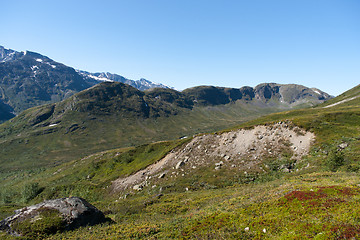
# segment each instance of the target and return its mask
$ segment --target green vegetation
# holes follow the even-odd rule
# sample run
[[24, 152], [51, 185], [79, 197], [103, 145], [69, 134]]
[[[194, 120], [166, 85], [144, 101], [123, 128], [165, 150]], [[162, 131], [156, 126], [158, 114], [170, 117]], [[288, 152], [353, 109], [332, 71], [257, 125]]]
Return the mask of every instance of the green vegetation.
[[19, 233], [27, 239], [42, 239], [48, 236], [48, 235], [56, 233], [64, 230], [65, 223], [59, 211], [52, 209], [44, 208], [40, 208], [36, 214], [36, 216], [30, 217], [22, 222], [16, 222], [12, 225], [14, 230]]
[[[243, 124], [235, 128], [251, 128], [256, 125], [273, 123], [283, 121], [291, 128], [300, 127], [315, 133], [316, 139], [308, 156], [296, 162], [292, 161], [290, 152], [283, 151], [281, 159], [262, 158], [262, 162], [269, 166], [263, 173], [246, 175], [223, 169], [216, 172], [212, 169], [198, 169], [192, 176], [175, 178], [165, 182], [157, 179], [156, 185], [147, 187], [140, 191], [126, 191], [114, 193], [111, 188], [111, 182], [119, 177], [125, 177], [144, 168], [150, 164], [158, 161], [170, 151], [183, 145], [191, 139], [161, 142], [95, 153], [60, 165], [44, 169], [15, 171], [1, 173], [0, 208], [1, 216], [11, 215], [11, 211], [25, 205], [23, 196], [30, 196], [26, 205], [48, 199], [69, 196], [77, 196], [86, 198], [115, 222], [55, 234], [47, 237], [49, 239], [310, 239], [356, 239], [360, 237], [360, 204], [360, 166], [360, 100], [356, 99], [327, 109], [322, 105], [312, 108], [271, 114]], [[293, 165], [292, 173], [280, 171], [282, 165]], [[21, 194], [26, 183], [34, 189], [28, 193]], [[360, 93], [360, 87], [350, 90], [351, 94]], [[0, 238], [11, 239], [8, 235], [0, 232]]]

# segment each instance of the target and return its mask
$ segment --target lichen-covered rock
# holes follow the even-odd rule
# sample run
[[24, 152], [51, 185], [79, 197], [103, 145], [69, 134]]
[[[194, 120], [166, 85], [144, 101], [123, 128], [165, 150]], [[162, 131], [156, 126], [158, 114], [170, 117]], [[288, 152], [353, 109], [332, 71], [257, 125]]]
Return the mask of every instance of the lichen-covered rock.
[[15, 235], [32, 237], [33, 236], [45, 235], [57, 232], [58, 231], [75, 229], [81, 226], [92, 225], [98, 224], [106, 221], [104, 214], [102, 212], [82, 198], [74, 197], [63, 198], [52, 200], [47, 200], [41, 203], [31, 206], [16, 210], [14, 215], [5, 219], [0, 222], [0, 230], [4, 230]]

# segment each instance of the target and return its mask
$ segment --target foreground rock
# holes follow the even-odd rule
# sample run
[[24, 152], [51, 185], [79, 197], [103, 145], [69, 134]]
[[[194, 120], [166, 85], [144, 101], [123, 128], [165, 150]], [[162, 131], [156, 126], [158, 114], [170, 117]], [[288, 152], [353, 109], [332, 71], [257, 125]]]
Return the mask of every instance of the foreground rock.
[[31, 238], [35, 238], [39, 236], [51, 234], [60, 231], [74, 229], [83, 226], [99, 224], [106, 221], [104, 214], [95, 207], [82, 198], [74, 197], [64, 198], [52, 200], [48, 200], [38, 204], [20, 209], [15, 211], [15, 215], [8, 217], [0, 222], [0, 230], [5, 230], [12, 234], [19, 236], [26, 236]]

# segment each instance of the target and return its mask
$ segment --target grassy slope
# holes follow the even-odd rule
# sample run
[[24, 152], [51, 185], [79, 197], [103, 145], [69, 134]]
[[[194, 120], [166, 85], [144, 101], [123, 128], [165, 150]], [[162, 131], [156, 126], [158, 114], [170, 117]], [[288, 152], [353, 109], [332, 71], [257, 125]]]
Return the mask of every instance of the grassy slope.
[[[43, 191], [31, 201], [38, 202], [43, 198], [77, 195], [86, 198], [102, 210], [117, 223], [92, 227], [55, 235], [50, 239], [138, 239], [231, 239], [302, 239], [307, 238], [326, 239], [359, 237], [360, 233], [359, 203], [360, 195], [359, 161], [360, 145], [360, 100], [356, 100], [330, 108], [324, 109], [320, 107], [311, 109], [292, 111], [269, 115], [246, 123], [238, 127], [249, 127], [259, 124], [288, 120], [315, 133], [317, 138], [310, 155], [302, 160], [296, 167], [300, 170], [290, 173], [270, 172], [245, 185], [235, 181], [227, 186], [216, 189], [199, 188], [196, 192], [177, 189], [170, 191], [164, 190], [159, 196], [159, 186], [128, 196], [125, 200], [123, 195], [110, 195], [107, 188], [112, 180], [119, 176], [125, 176], [132, 172], [143, 168], [148, 164], [161, 158], [168, 151], [182, 142], [164, 142], [153, 145], [146, 145], [133, 149], [122, 149], [96, 154], [90, 157], [40, 172], [21, 172], [2, 176], [3, 187], [0, 192], [3, 200], [6, 194], [13, 194], [14, 201], [2, 205], [3, 217], [11, 210], [27, 203], [22, 202], [21, 190], [25, 184], [38, 182]], [[348, 147], [342, 151], [345, 163], [334, 172], [329, 171], [325, 163], [340, 143], [347, 143]], [[360, 92], [358, 87], [350, 91], [355, 94]], [[181, 180], [173, 183], [181, 185]], [[213, 176], [207, 176], [209, 182]]]

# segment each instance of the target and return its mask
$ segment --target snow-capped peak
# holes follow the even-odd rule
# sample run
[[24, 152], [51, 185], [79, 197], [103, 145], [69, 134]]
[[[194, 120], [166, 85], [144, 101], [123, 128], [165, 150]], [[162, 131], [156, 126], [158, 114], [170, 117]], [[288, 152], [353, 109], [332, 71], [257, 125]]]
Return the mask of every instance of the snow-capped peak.
[[155, 83], [146, 79], [142, 78], [138, 80], [131, 80], [119, 75], [110, 73], [109, 72], [103, 73], [105, 72], [99, 73], [90, 73], [85, 71], [77, 70], [78, 73], [84, 77], [89, 79], [90, 78], [99, 81], [100, 81], [121, 82], [132, 86], [140, 90], [145, 90], [153, 88], [172, 88], [161, 84]]

